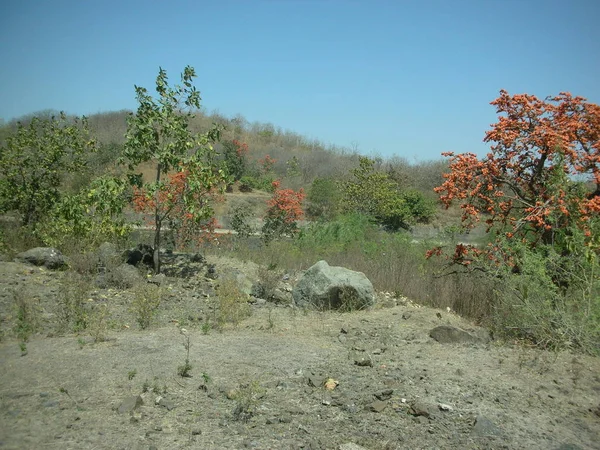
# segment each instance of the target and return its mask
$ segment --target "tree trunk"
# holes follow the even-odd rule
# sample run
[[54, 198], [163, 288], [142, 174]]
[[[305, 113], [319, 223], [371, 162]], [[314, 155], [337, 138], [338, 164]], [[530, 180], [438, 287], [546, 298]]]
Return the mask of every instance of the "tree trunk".
[[[160, 236], [162, 223], [162, 219], [160, 215], [159, 190], [157, 190], [155, 194], [155, 224], [154, 247], [153, 259], [155, 274], [160, 274], [160, 240]], [[156, 180], [157, 186], [160, 181], [162, 168], [160, 163], [157, 164]]]

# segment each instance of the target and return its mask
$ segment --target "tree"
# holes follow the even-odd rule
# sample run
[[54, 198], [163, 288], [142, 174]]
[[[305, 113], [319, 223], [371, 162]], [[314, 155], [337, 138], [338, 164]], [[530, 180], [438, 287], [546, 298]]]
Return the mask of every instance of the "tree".
[[301, 206], [305, 196], [303, 189], [296, 191], [289, 189], [280, 189], [280, 180], [273, 181], [274, 192], [272, 197], [267, 203], [268, 207], [262, 229], [264, 242], [268, 243], [277, 237], [288, 235], [294, 235], [299, 231], [297, 222], [303, 218], [304, 214]]
[[236, 181], [240, 180], [246, 171], [247, 165], [246, 156], [249, 150], [247, 144], [235, 139], [232, 141], [223, 142], [223, 154], [225, 162], [225, 165], [229, 175]]
[[[471, 153], [460, 154], [444, 153], [450, 160], [448, 173], [444, 175], [445, 182], [435, 189], [444, 205], [448, 207], [458, 201], [463, 209], [462, 228], [468, 230], [484, 219], [489, 232], [494, 232], [497, 237], [526, 243], [530, 248], [542, 244], [560, 247], [560, 252], [569, 252], [568, 244], [575, 228], [581, 230], [587, 238], [584, 246], [599, 248], [593, 232], [600, 210], [600, 107], [567, 93], [541, 100], [532, 95], [524, 94], [510, 96], [506, 91], [502, 90], [499, 97], [491, 103], [496, 107], [499, 119], [486, 134], [484, 141], [491, 144], [491, 151], [482, 159]], [[490, 245], [485, 251], [469, 245], [458, 244], [451, 258], [456, 263], [467, 267], [483, 255], [492, 260], [514, 264], [510, 250], [499, 251], [499, 245]], [[441, 248], [430, 250], [429, 255], [443, 253]]]
[[362, 213], [371, 217], [378, 223], [394, 230], [401, 228], [407, 229], [416, 222], [427, 222], [434, 215], [434, 208], [433, 203], [427, 200], [419, 191], [400, 191], [399, 186], [385, 173], [375, 171], [375, 160], [365, 157], [359, 157], [359, 167], [352, 170], [353, 178], [343, 184], [344, 207], [346, 211]]
[[[166, 202], [163, 194], [169, 191], [168, 184], [163, 182], [163, 177], [171, 171], [185, 173], [185, 186], [181, 198], [181, 206], [192, 221], [199, 222], [213, 217], [213, 210], [209, 201], [198, 202], [199, 197], [207, 198], [212, 191], [223, 189], [227, 181], [227, 175], [217, 167], [216, 152], [212, 146], [220, 139], [221, 127], [214, 124], [210, 130], [204, 133], [193, 134], [188, 127], [200, 107], [200, 92], [191, 84], [196, 75], [193, 67], [187, 66], [181, 76], [181, 85], [169, 86], [166, 72], [160, 67], [156, 82], [157, 98], [153, 98], [144, 87], [134, 86], [139, 105], [136, 113], [129, 116], [123, 160], [128, 165], [130, 181], [148, 197], [153, 197], [153, 202], [149, 204], [153, 214], [155, 227], [154, 242], [154, 270], [160, 273], [160, 256], [161, 232], [163, 223], [177, 210]], [[141, 173], [136, 173], [139, 163], [152, 162], [156, 164], [154, 181], [144, 183]]]
[[96, 143], [89, 135], [86, 118], [68, 118], [62, 111], [58, 117], [43, 118], [33, 117], [27, 126], [18, 122], [16, 131], [7, 137], [5, 144], [0, 147], [0, 212], [19, 211], [23, 226], [35, 226], [53, 207], [61, 198], [61, 185], [66, 175], [86, 169], [86, 155], [96, 151]]

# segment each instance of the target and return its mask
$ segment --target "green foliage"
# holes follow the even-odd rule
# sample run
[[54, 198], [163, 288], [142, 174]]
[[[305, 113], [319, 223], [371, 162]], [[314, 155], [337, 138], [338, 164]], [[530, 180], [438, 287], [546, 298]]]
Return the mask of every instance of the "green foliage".
[[250, 236], [254, 231], [250, 223], [253, 217], [252, 211], [249, 205], [237, 205], [232, 208], [230, 215], [231, 215], [231, 225], [232, 229], [236, 232], [238, 237], [242, 238], [246, 238]]
[[246, 175], [240, 178], [240, 184], [241, 182], [240, 190], [243, 190], [242, 186], [247, 186], [251, 190], [255, 189], [267, 192], [274, 192], [273, 182], [275, 181], [275, 176], [272, 174], [256, 174], [254, 175]]
[[141, 329], [146, 329], [150, 327], [153, 319], [157, 312], [161, 302], [162, 291], [160, 287], [147, 283], [142, 283], [136, 286], [134, 297], [132, 301], [131, 308]]
[[223, 144], [223, 156], [227, 173], [232, 177], [233, 181], [238, 181], [243, 177], [247, 169], [247, 162], [245, 156], [248, 150], [248, 146], [236, 140], [231, 141], [225, 141]]
[[15, 133], [7, 137], [0, 150], [0, 212], [19, 211], [23, 225], [36, 225], [61, 199], [60, 185], [67, 174], [85, 170], [85, 156], [96, 149], [96, 144], [89, 136], [86, 117], [69, 119], [62, 112], [59, 117], [40, 119], [35, 116], [27, 126], [18, 123]]
[[338, 183], [332, 178], [316, 178], [313, 182], [308, 192], [307, 199], [307, 216], [312, 219], [317, 219], [327, 221], [333, 220], [340, 213], [341, 203], [341, 192]]
[[50, 214], [38, 224], [38, 233], [42, 240], [49, 245], [60, 247], [73, 240], [85, 241], [91, 249], [103, 242], [126, 238], [131, 230], [131, 225], [127, 224], [121, 214], [128, 201], [128, 184], [122, 179], [106, 176], [95, 179], [87, 188], [76, 194], [63, 196], [53, 207]]
[[572, 348], [595, 354], [600, 348], [600, 266], [597, 258], [593, 257], [580, 246], [581, 251], [565, 256], [560, 255], [553, 246], [547, 245], [532, 248], [522, 243], [505, 242], [516, 255], [516, 271], [503, 266], [499, 268], [500, 281], [497, 285], [497, 292], [494, 310], [493, 323], [498, 335], [508, 339], [520, 339], [529, 341], [541, 347], [555, 349]]
[[251, 315], [250, 305], [248, 303], [249, 297], [241, 291], [235, 280], [231, 279], [225, 279], [220, 282], [216, 289], [218, 300], [218, 311], [217, 322], [220, 328], [229, 323], [237, 325], [244, 319]]
[[368, 215], [378, 223], [390, 229], [395, 230], [402, 228], [406, 229], [418, 222], [427, 222], [433, 217], [435, 210], [433, 202], [427, 199], [418, 191], [409, 191], [401, 192], [396, 182], [392, 181], [388, 174], [376, 171], [374, 167], [374, 160], [361, 156], [358, 168], [352, 170], [353, 179], [344, 183], [342, 188], [344, 209], [348, 212], [352, 211]]
[[370, 221], [368, 216], [356, 213], [353, 213], [339, 216], [336, 220], [329, 222], [316, 222], [302, 228], [295, 245], [302, 249], [316, 248], [326, 254], [346, 250], [357, 242], [366, 243], [370, 241], [376, 231], [375, 227]]
[[[130, 181], [145, 192], [150, 193], [154, 198], [151, 208], [154, 215], [155, 229], [154, 243], [155, 253], [154, 261], [156, 273], [160, 272], [160, 263], [159, 252], [161, 241], [161, 230], [163, 221], [168, 219], [173, 207], [162, 208], [167, 199], [161, 197], [161, 193], [165, 192], [166, 185], [160, 178], [173, 170], [188, 172], [188, 177], [182, 199], [184, 205], [178, 205], [194, 218], [204, 220], [214, 215], [210, 201], [197, 202], [198, 196], [206, 195], [219, 187], [223, 189], [228, 179], [224, 171], [218, 169], [215, 151], [212, 144], [219, 140], [222, 127], [215, 125], [207, 132], [194, 134], [188, 126], [194, 117], [194, 112], [200, 109], [200, 92], [191, 84], [196, 75], [193, 67], [187, 66], [181, 76], [181, 85], [169, 87], [166, 71], [160, 68], [156, 81], [157, 98], [153, 98], [144, 87], [134, 86], [139, 104], [136, 114], [129, 115], [126, 140], [121, 161], [127, 164]], [[136, 173], [137, 165], [151, 161], [157, 164], [155, 181], [143, 183], [141, 173]]]

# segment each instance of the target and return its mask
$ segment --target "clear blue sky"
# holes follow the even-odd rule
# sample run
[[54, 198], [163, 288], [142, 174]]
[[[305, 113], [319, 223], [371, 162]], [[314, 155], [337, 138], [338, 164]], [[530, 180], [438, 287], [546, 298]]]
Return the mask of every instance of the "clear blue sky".
[[370, 0], [219, 0], [208, 1], [96, 0], [2, 1], [0, 7], [0, 117], [6, 120], [48, 108], [79, 115], [121, 109], [135, 109], [134, 83], [152, 89], [160, 65], [175, 83], [185, 65], [195, 66], [199, 76], [196, 81], [207, 112], [217, 111], [227, 116], [242, 114], [250, 121], [268, 122], [329, 144], [357, 147], [362, 154], [399, 155], [412, 160], [437, 159], [442, 151], [486, 153], [482, 138], [497, 116], [489, 104], [503, 87], [511, 93], [530, 93], [543, 97], [566, 91], [600, 104], [600, 0]]

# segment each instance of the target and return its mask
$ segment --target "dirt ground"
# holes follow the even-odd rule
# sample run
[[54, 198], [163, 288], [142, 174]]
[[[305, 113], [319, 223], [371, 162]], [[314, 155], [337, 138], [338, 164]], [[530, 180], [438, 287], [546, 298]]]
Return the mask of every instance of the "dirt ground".
[[[252, 315], [237, 325], [218, 330], [204, 326], [214, 294], [211, 281], [199, 276], [196, 280], [169, 278], [162, 284], [168, 288], [153, 327], [140, 331], [127, 309], [133, 290], [96, 289], [89, 302], [104, 302], [110, 306], [111, 318], [107, 341], [94, 343], [86, 333], [59, 335], [53, 330], [59, 283], [64, 274], [18, 263], [4, 262], [0, 264], [0, 313], [3, 338], [0, 344], [0, 449], [343, 449], [545, 449], [556, 450], [600, 448], [600, 359], [567, 352], [554, 353], [493, 342], [477, 344], [440, 344], [428, 335], [435, 326], [446, 324], [474, 331], [476, 327], [452, 313], [422, 307], [402, 299], [383, 299], [374, 310], [350, 313], [314, 312], [259, 301], [251, 306]], [[23, 292], [34, 297], [39, 307], [41, 330], [30, 339], [24, 357], [11, 331], [15, 322], [14, 292]], [[188, 336], [190, 377], [179, 377], [177, 369], [185, 363]], [[232, 262], [215, 261], [217, 274], [237, 270]]]

